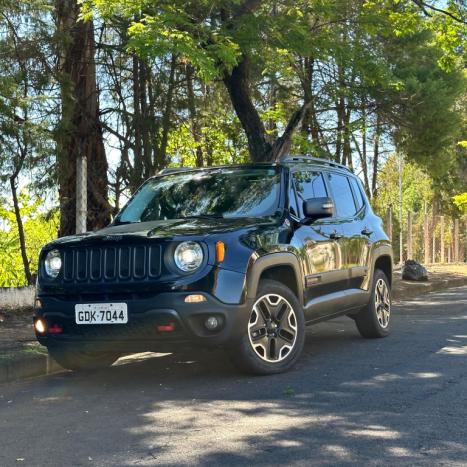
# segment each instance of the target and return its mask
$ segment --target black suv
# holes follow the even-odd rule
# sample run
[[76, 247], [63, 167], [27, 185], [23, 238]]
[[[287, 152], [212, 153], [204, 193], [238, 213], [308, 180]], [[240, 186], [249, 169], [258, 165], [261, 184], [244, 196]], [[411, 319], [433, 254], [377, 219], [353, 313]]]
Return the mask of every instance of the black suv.
[[123, 353], [146, 351], [176, 351], [183, 346], [212, 346], [225, 348], [243, 370], [260, 374], [281, 372], [291, 367], [302, 352], [306, 325], [343, 315], [351, 316], [363, 337], [385, 337], [390, 331], [392, 260], [391, 243], [382, 228], [382, 220], [373, 213], [358, 178], [345, 167], [329, 161], [304, 156], [287, 158], [276, 164], [260, 163], [200, 169], [168, 169], [145, 182], [107, 228], [98, 231], [59, 239], [45, 246], [41, 253], [34, 321], [37, 339], [64, 368], [83, 369], [109, 366]]

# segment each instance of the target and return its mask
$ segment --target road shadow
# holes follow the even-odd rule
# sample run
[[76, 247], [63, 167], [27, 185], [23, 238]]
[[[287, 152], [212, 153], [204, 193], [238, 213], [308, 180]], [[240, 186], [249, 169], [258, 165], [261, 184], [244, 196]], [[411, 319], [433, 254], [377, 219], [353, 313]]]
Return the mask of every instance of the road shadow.
[[[30, 388], [39, 392], [42, 396], [35, 396], [35, 430], [52, 427], [62, 445], [70, 448], [70, 465], [79, 465], [83, 456], [73, 452], [73, 442], [84, 446], [96, 465], [267, 465], [425, 465], [444, 464], [463, 465], [467, 456], [467, 437], [464, 419], [467, 415], [467, 396], [464, 389], [467, 378], [467, 302], [462, 291], [449, 291], [423, 300], [412, 300], [396, 310], [393, 335], [385, 339], [365, 340], [359, 337], [352, 320], [344, 318], [316, 326], [309, 330], [303, 357], [290, 373], [265, 377], [250, 377], [240, 374], [222, 353], [201, 351], [141, 359], [92, 374], [64, 374], [41, 380]], [[73, 421], [64, 419], [64, 413], [73, 415]], [[454, 309], [452, 303], [462, 304]]]

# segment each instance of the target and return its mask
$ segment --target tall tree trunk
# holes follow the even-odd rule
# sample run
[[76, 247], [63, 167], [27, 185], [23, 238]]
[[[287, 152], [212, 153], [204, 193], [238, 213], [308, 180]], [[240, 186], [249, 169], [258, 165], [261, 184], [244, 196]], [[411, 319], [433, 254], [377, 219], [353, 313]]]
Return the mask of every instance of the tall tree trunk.
[[16, 184], [19, 171], [10, 177], [10, 184], [12, 195], [15, 215], [18, 231], [19, 240], [20, 244], [20, 249], [23, 265], [23, 267], [26, 279], [28, 285], [32, 285], [33, 281], [30, 269], [30, 265], [26, 250], [26, 246], [23, 223], [20, 210]]
[[367, 152], [367, 147], [366, 116], [366, 110], [363, 104], [362, 109], [362, 118], [363, 122], [362, 135], [362, 146], [361, 150], [357, 140], [354, 134], [352, 132], [352, 138], [354, 142], [355, 147], [358, 153], [362, 170], [365, 191], [368, 197], [371, 198], [371, 193], [368, 173]]
[[377, 115], [374, 142], [373, 151], [373, 164], [372, 171], [373, 169], [372, 177], [371, 194], [373, 199], [377, 195], [377, 184], [379, 157], [379, 151], [381, 131], [381, 119], [378, 113]]
[[168, 165], [167, 154], [167, 148], [169, 137], [169, 133], [172, 126], [172, 117], [174, 92], [176, 83], [175, 75], [177, 64], [177, 57], [172, 54], [171, 60], [169, 77], [164, 109], [162, 120], [162, 134], [160, 144], [159, 146], [155, 163], [155, 170], [157, 171], [163, 169]]
[[76, 189], [76, 158], [83, 153], [87, 159], [88, 172], [87, 176], [88, 196], [87, 229], [91, 230], [104, 227], [110, 220], [111, 207], [108, 202], [108, 190], [107, 165], [101, 125], [99, 119], [99, 109], [96, 77], [94, 28], [92, 21], [86, 22], [78, 20], [80, 6], [76, 0], [55, 0], [55, 17], [57, 25], [57, 45], [59, 52], [59, 77], [61, 89], [62, 109], [61, 121], [57, 135], [58, 159], [58, 171], [61, 223], [59, 236], [75, 233]]
[[310, 106], [304, 115], [302, 125], [302, 132], [304, 136], [308, 138], [310, 136], [314, 144], [319, 146], [319, 124], [317, 119], [313, 93], [313, 86], [314, 64], [315, 63], [314, 58], [304, 57], [303, 62], [303, 76], [301, 80], [305, 102], [311, 102]]
[[348, 165], [349, 168], [353, 168], [352, 160], [351, 141], [350, 143], [351, 137], [350, 125], [351, 109], [351, 105], [349, 102], [344, 112], [343, 129], [343, 146], [342, 163]]
[[187, 92], [188, 108], [190, 115], [192, 135], [196, 145], [196, 167], [203, 167], [203, 152], [201, 146], [201, 141], [200, 130], [198, 120], [196, 113], [196, 106], [193, 85], [194, 73], [194, 69], [191, 65], [187, 65], [186, 68]]

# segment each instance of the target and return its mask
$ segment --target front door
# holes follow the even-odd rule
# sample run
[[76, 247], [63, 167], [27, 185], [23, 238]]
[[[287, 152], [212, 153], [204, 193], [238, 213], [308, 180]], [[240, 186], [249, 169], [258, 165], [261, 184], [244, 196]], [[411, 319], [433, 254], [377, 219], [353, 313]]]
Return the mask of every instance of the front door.
[[[292, 242], [299, 250], [302, 256], [305, 267], [305, 301], [308, 303], [323, 296], [346, 289], [348, 277], [341, 267], [342, 261], [341, 249], [334, 220], [322, 219], [309, 224], [302, 224], [295, 231]], [[297, 198], [299, 217], [304, 218], [302, 209], [303, 201], [318, 197], [329, 197], [328, 191], [321, 172], [310, 170], [293, 172], [292, 178]]]

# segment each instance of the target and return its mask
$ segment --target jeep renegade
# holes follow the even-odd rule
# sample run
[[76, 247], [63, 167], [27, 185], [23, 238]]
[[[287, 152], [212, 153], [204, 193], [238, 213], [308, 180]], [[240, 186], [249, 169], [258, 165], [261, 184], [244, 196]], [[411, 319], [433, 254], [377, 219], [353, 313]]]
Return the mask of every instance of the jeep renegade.
[[46, 245], [41, 252], [34, 320], [37, 339], [63, 367], [75, 370], [109, 366], [123, 353], [150, 351], [176, 351], [183, 346], [223, 347], [242, 370], [257, 374], [270, 374], [287, 370], [297, 361], [304, 347], [305, 326], [342, 315], [351, 316], [363, 338], [385, 337], [390, 331], [392, 262], [392, 247], [380, 220], [373, 212], [358, 178], [344, 166], [317, 158], [303, 156], [286, 158], [275, 164], [260, 163], [196, 169], [167, 169], [144, 183], [108, 227], [98, 231], [61, 238]]

